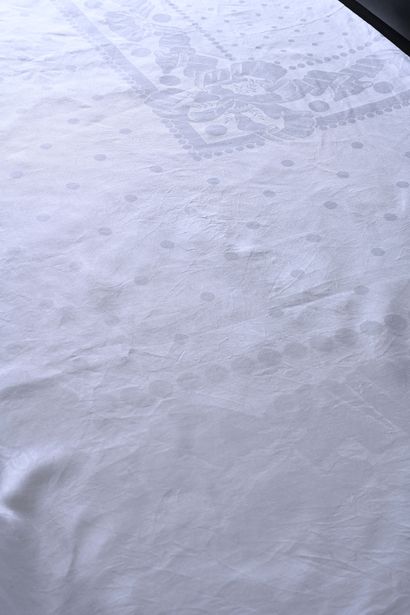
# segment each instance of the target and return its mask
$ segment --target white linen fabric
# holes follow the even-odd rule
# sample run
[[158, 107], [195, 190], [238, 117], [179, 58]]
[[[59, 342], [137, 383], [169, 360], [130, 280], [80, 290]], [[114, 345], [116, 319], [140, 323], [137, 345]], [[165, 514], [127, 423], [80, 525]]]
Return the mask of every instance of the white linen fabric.
[[6, 615], [406, 615], [410, 614], [409, 305], [410, 59], [335, 0], [9, 0], [0, 6], [2, 97], [1, 232], [1, 382], [0, 613]]

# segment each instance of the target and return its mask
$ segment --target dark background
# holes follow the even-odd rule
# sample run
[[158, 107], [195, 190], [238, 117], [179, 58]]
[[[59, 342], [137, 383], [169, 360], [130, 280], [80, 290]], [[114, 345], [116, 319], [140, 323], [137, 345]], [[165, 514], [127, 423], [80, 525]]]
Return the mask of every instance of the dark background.
[[339, 0], [344, 4], [355, 12], [378, 30], [409, 55], [410, 55], [410, 0]]

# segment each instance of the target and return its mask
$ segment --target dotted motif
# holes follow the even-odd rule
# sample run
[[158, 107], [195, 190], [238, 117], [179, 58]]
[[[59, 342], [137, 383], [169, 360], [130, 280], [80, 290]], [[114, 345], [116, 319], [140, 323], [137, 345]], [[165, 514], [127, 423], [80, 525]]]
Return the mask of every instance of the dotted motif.
[[[194, 160], [209, 159], [213, 157], [262, 147], [271, 140], [304, 138], [317, 129], [324, 130], [371, 118], [398, 109], [410, 103], [410, 92], [403, 92], [354, 108], [349, 104], [345, 110], [331, 113], [329, 106], [330, 99], [306, 100], [306, 108], [310, 109], [312, 116], [309, 120], [306, 112], [299, 116], [291, 103], [284, 103], [282, 120], [285, 126], [280, 130], [267, 125], [261, 128], [253, 128], [255, 122], [247, 118], [241, 119], [240, 114], [236, 116], [236, 121], [242, 122], [239, 133], [232, 139], [224, 121], [210, 122], [202, 128], [210, 141], [205, 141], [197, 131], [197, 119], [191, 120], [187, 110], [176, 119], [164, 110], [164, 101], [168, 101], [170, 109], [184, 109], [173, 97], [172, 84], [178, 86], [179, 78], [173, 75], [161, 75], [162, 83], [169, 86], [168, 99], [162, 99], [161, 105], [155, 103], [158, 90], [121, 52], [115, 45], [90, 23], [85, 15], [69, 0], [53, 0], [73, 26], [77, 28], [95, 45], [103, 56], [132, 86], [132, 90], [147, 100], [179, 143], [182, 149], [190, 153]], [[378, 37], [374, 37], [355, 48], [327, 55], [323, 59], [309, 53], [304, 59], [296, 57], [289, 70], [302, 72], [297, 79], [304, 87], [302, 98], [309, 95], [311, 85], [308, 73], [312, 65], [350, 58], [358, 52], [364, 52]], [[341, 92], [343, 101], [360, 87], [360, 78], [373, 79], [385, 61], [371, 56], [365, 56], [353, 62], [349, 60], [349, 64], [338, 69], [344, 78], [339, 82], [349, 84], [354, 89]], [[203, 28], [202, 22], [207, 20], [207, 14], [201, 15], [199, 20], [192, 18], [172, 0], [165, 0], [175, 13], [194, 28], [219, 51], [220, 59], [233, 62], [234, 56]], [[248, 61], [249, 65], [240, 74], [245, 87], [252, 91], [252, 81], [261, 77], [256, 75], [265, 60], [258, 60], [251, 56]], [[161, 35], [161, 28], [172, 27], [172, 18], [162, 13], [156, 13], [149, 19], [160, 29], [155, 35]], [[383, 97], [392, 91], [391, 85], [383, 80], [375, 81], [372, 88]], [[249, 103], [253, 114], [262, 115], [265, 111], [259, 105], [257, 96], [254, 104], [249, 96]], [[257, 85], [269, 89], [272, 69], [266, 66], [266, 76]], [[140, 47], [133, 50], [136, 55], [151, 54], [150, 50]], [[327, 87], [332, 87], [331, 82], [334, 66], [322, 83], [328, 83]], [[274, 59], [270, 64], [286, 72], [280, 60]], [[235, 82], [235, 75], [228, 76], [228, 90]], [[227, 70], [236, 70], [234, 64], [229, 64]], [[315, 35], [320, 39], [323, 35], [320, 30]], [[346, 80], [348, 70], [352, 81]], [[227, 24], [231, 23], [231, 19], [224, 19]], [[78, 118], [68, 118], [75, 123]], [[127, 134], [125, 129], [121, 129], [121, 134]], [[223, 69], [216, 74], [223, 75]], [[300, 28], [294, 28], [295, 34]], [[250, 127], [244, 129], [245, 123]], [[355, 80], [359, 80], [354, 87]]]
[[234, 60], [234, 56], [221, 44], [201, 26], [201, 24], [193, 19], [188, 15], [171, 0], [165, 0], [166, 4], [167, 4], [180, 16], [186, 21], [196, 28], [202, 35], [205, 38], [215, 46], [218, 50], [226, 59], [230, 60]]

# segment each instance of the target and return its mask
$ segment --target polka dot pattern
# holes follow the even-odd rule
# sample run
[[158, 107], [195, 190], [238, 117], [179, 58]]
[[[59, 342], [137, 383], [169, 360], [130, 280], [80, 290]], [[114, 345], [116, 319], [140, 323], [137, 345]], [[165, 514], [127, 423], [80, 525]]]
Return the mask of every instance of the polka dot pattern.
[[206, 302], [210, 302], [214, 301], [215, 297], [215, 295], [211, 292], [206, 291], [201, 293], [201, 299]]
[[313, 243], [317, 243], [321, 241], [321, 236], [317, 234], [311, 233], [306, 236], [306, 240], [309, 242]]
[[148, 284], [149, 283], [149, 279], [147, 276], [141, 275], [137, 275], [136, 277], [135, 275], [134, 281], [137, 286], [144, 286]]
[[387, 314], [384, 319], [385, 324], [388, 328], [396, 333], [400, 333], [404, 332], [407, 328], [408, 324], [406, 319], [402, 316], [397, 314]]
[[162, 240], [160, 246], [161, 244], [161, 247], [166, 249], [168, 250], [172, 250], [175, 246], [174, 242], [169, 240]]
[[106, 227], [100, 227], [98, 230], [99, 234], [104, 236], [108, 236], [112, 234], [112, 230], [110, 228]]
[[[71, 582], [85, 577], [89, 552], [99, 551], [100, 572], [85, 601], [70, 591], [71, 613], [114, 606], [115, 614], [139, 608], [149, 613], [273, 613], [315, 613], [379, 608], [391, 614], [405, 604], [394, 589], [406, 587], [402, 540], [397, 558], [394, 538], [402, 536], [410, 503], [405, 465], [409, 375], [408, 222], [410, 148], [404, 122], [410, 101], [405, 68], [396, 50], [339, 3], [296, 0], [237, 0], [206, 2], [191, 0], [61, 0], [42, 3], [41, 23], [35, 24], [26, 2], [14, 8], [17, 39], [9, 41], [4, 93], [5, 150], [1, 202], [2, 258], [2, 351], [9, 382], [4, 389], [5, 439], [14, 453], [5, 473], [13, 478], [16, 463], [24, 483], [41, 477], [38, 496], [26, 501], [23, 491], [6, 498], [11, 522], [33, 517], [47, 544], [62, 513], [83, 522]], [[70, 581], [49, 549], [49, 564], [59, 588]], [[360, 571], [376, 600], [363, 600]], [[144, 564], [149, 572], [136, 591], [134, 582]], [[383, 557], [367, 557], [374, 545]], [[39, 566], [39, 587], [48, 585]], [[3, 18], [11, 9], [6, 1], [0, 10]], [[28, 548], [28, 570], [36, 569]], [[360, 589], [349, 596], [349, 582]], [[88, 452], [98, 449], [91, 464]], [[75, 500], [80, 513], [69, 510]]]

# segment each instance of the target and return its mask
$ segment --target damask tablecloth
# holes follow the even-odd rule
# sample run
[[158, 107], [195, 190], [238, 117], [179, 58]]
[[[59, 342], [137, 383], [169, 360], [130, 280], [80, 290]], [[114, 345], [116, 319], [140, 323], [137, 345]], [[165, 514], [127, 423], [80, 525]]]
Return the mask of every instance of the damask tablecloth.
[[1, 124], [0, 451], [0, 614], [5, 615], [408, 615], [410, 611], [409, 193], [410, 173], [410, 60], [336, 0], [8, 0], [0, 4]]

